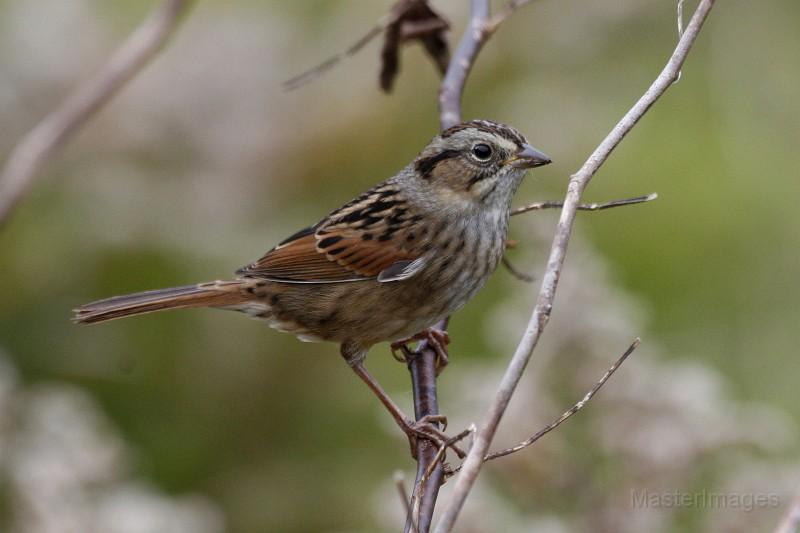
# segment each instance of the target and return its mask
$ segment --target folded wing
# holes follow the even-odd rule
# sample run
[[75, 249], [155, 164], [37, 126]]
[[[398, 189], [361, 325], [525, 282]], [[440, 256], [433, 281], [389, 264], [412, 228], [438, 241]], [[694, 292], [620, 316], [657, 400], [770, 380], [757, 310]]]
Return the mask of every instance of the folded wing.
[[389, 183], [384, 183], [365, 193], [331, 214], [318, 224], [296, 233], [271, 250], [255, 263], [241, 269], [236, 273], [248, 277], [256, 277], [291, 283], [331, 283], [357, 281], [376, 278], [384, 283], [410, 278], [424, 267], [426, 246], [431, 233], [423, 224], [424, 218], [414, 211], [396, 187]]

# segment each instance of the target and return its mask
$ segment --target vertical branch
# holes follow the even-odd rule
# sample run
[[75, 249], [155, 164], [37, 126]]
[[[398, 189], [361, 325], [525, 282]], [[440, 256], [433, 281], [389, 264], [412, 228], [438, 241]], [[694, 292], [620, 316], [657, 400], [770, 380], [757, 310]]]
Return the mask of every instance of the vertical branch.
[[190, 0], [164, 0], [127, 39], [97, 74], [78, 87], [60, 106], [49, 114], [21, 139], [10, 155], [0, 176], [0, 226], [6, 221], [17, 204], [30, 187], [36, 175], [44, 164], [104, 105], [131, 79], [135, 76], [164, 45], [191, 4]]
[[[419, 421], [425, 417], [439, 414], [436, 377], [436, 351], [424, 340], [407, 363], [411, 375], [415, 417]], [[417, 470], [414, 488], [411, 495], [417, 495], [420, 500], [419, 505], [418, 523], [414, 523], [416, 531], [423, 533], [429, 532], [433, 513], [440, 487], [444, 481], [443, 465], [439, 463], [435, 467], [423, 486], [423, 477], [430, 466], [435, 461], [438, 450], [432, 441], [421, 440], [418, 445]], [[408, 513], [405, 529], [406, 533], [412, 530], [413, 513]], [[444, 331], [449, 320], [445, 319], [432, 327]]]
[[439, 97], [440, 119], [440, 126], [442, 130], [461, 122], [461, 100], [465, 84], [474, 62], [488, 35], [486, 25], [489, 15], [489, 0], [472, 0], [470, 21], [451, 60], [440, 88]]
[[[469, 72], [488, 34], [485, 29], [489, 14], [489, 0], [472, 0], [470, 21], [448, 66], [439, 92], [440, 126], [442, 130], [461, 122], [461, 98]], [[426, 416], [439, 414], [438, 408], [436, 374], [436, 355], [434, 350], [424, 341], [418, 348], [416, 355], [409, 362], [409, 370], [411, 374], [416, 419], [419, 420]], [[420, 533], [428, 533], [439, 489], [444, 480], [442, 463], [435, 465], [424, 486], [420, 486], [424, 478], [425, 473], [436, 459], [437, 450], [431, 441], [422, 441], [419, 446], [417, 472], [413, 494], [420, 494], [419, 515], [417, 528]], [[442, 330], [446, 330], [448, 319], [433, 326]], [[405, 532], [410, 531], [414, 517], [408, 516]]]
[[530, 358], [550, 317], [556, 290], [581, 195], [594, 175], [611, 153], [653, 104], [674, 82], [713, 5], [715, 0], [701, 0], [693, 16], [666, 66], [644, 94], [611, 131], [590, 156], [578, 172], [571, 177], [538, 298], [524, 335], [516, 350], [480, 427], [457, 481], [452, 498], [436, 528], [436, 533], [446, 533], [451, 531], [468, 495], [473, 487], [502, 417], [520, 380]]

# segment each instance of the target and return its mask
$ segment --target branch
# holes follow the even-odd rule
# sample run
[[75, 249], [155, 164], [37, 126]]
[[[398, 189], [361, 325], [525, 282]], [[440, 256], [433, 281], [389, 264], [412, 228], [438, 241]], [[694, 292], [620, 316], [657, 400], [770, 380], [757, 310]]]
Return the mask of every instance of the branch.
[[[421, 533], [428, 533], [439, 489], [444, 481], [443, 465], [435, 461], [437, 449], [434, 443], [428, 440], [419, 440], [417, 450], [417, 471], [412, 496], [418, 502], [411, 508], [418, 507], [418, 511], [407, 515], [405, 532], [415, 530]], [[408, 361], [408, 366], [411, 376], [415, 415], [416, 420], [419, 421], [426, 417], [439, 414], [436, 378], [437, 373], [436, 366], [437, 353], [427, 341], [422, 341]], [[434, 329], [446, 330], [449, 318], [433, 325]], [[428, 472], [432, 466], [432, 472]]]
[[[598, 211], [617, 207], [637, 204], [652, 201], [658, 197], [656, 193], [652, 193], [648, 195], [600, 203], [582, 204], [578, 205], [577, 210], [594, 211]], [[560, 201], [546, 201], [529, 204], [510, 211], [510, 216], [517, 215], [531, 211], [555, 208], [562, 208], [564, 204]], [[504, 254], [502, 260], [502, 264], [509, 272], [512, 276], [521, 281], [529, 283], [534, 281], [535, 277], [516, 268]], [[507, 247], [512, 248], [510, 247], [507, 242]]]
[[345, 59], [354, 55], [382, 32], [384, 36], [384, 43], [381, 53], [381, 70], [379, 78], [381, 89], [388, 93], [399, 70], [399, 50], [402, 45], [415, 40], [422, 43], [426, 51], [443, 74], [449, 62], [449, 53], [445, 33], [449, 28], [449, 23], [431, 8], [427, 0], [396, 0], [387, 14], [380, 18], [370, 30], [347, 49], [330, 57], [321, 63], [290, 79], [282, 84], [285, 90], [290, 91], [316, 79]]
[[[455, 53], [449, 63], [439, 93], [440, 125], [442, 130], [461, 122], [461, 97], [467, 77], [487, 36], [483, 29], [489, 14], [489, 0], [472, 0], [469, 26], [465, 31]], [[423, 441], [419, 449], [416, 481], [412, 494], [419, 494], [419, 510], [416, 524], [419, 533], [428, 533], [431, 524], [433, 512], [440, 487], [444, 480], [443, 464], [436, 459], [438, 452], [431, 442]], [[417, 351], [419, 355], [410, 359], [409, 364], [414, 392], [415, 412], [417, 420], [429, 415], [438, 414], [436, 371], [436, 356], [433, 349], [423, 341]], [[405, 532], [411, 531], [413, 516], [406, 523]], [[445, 330], [447, 325], [446, 321], [433, 327]], [[424, 393], [428, 399], [421, 398]]]
[[371, 28], [353, 44], [342, 52], [335, 54], [317, 65], [289, 79], [282, 83], [283, 90], [292, 91], [316, 79], [326, 72], [334, 67], [344, 59], [352, 56], [359, 52], [366, 45], [383, 32], [393, 19], [390, 14], [386, 14], [379, 19], [372, 28]]
[[439, 94], [440, 126], [442, 130], [446, 129], [461, 122], [461, 99], [466, 81], [479, 52], [490, 35], [486, 30], [486, 25], [489, 15], [489, 0], [472, 0], [470, 21], [454, 54], [441, 85]]
[[509, 260], [505, 254], [504, 254], [501, 260], [502, 265], [505, 267], [512, 276], [519, 280], [527, 283], [531, 283], [535, 281], [535, 277], [532, 275], [524, 272], [515, 267], [513, 263]]
[[452, 498], [435, 529], [436, 533], [450, 532], [476, 480], [498, 426], [550, 316], [557, 286], [581, 196], [593, 176], [617, 146], [661, 95], [669, 88], [676, 78], [710, 11], [714, 4], [714, 0], [701, 0], [666, 66], [644, 94], [612, 130], [590, 156], [578, 172], [571, 177], [538, 298], [524, 335], [517, 348], [480, 427], [454, 488]]
[[[412, 530], [417, 523], [418, 525], [421, 511], [421, 503], [424, 497], [424, 491], [428, 484], [429, 479], [438, 471], [444, 468], [444, 461], [447, 449], [454, 445], [458, 442], [477, 430], [473, 423], [472, 425], [455, 436], [448, 439], [440, 446], [435, 455], [416, 485], [415, 492], [412, 496], [412, 501], [410, 505], [411, 511]], [[448, 478], [452, 473], [448, 471], [443, 473]], [[428, 522], [426, 527], [430, 527]]]
[[[587, 211], [598, 211], [623, 206], [632, 205], [649, 202], [658, 198], [657, 193], [652, 193], [648, 195], [599, 203], [579, 204], [576, 209]], [[530, 204], [511, 210], [510, 217], [531, 211], [555, 208], [563, 208], [565, 202], [559, 201], [544, 201]]]
[[[489, 453], [484, 457], [484, 461], [492, 460], [512, 454], [528, 447], [545, 435], [555, 429], [572, 416], [582, 409], [594, 396], [641, 343], [640, 339], [636, 338], [633, 342], [618, 360], [612, 365], [595, 385], [575, 404], [558, 418], [540, 430], [524, 441], [512, 447], [496, 452]], [[460, 471], [459, 467], [448, 473], [448, 476]]]
[[164, 45], [177, 26], [180, 19], [192, 3], [188, 0], [164, 0], [134, 31], [96, 75], [75, 89], [69, 97], [22, 138], [12, 152], [0, 176], [0, 226], [6, 221], [17, 204], [30, 187], [37, 173], [71, 137], [131, 79], [135, 76]]

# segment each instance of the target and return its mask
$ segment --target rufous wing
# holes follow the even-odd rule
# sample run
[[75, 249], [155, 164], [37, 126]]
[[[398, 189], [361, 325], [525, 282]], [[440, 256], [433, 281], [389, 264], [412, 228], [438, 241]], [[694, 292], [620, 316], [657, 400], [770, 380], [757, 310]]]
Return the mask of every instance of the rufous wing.
[[332, 283], [377, 278], [384, 282], [395, 281], [411, 277], [423, 267], [424, 235], [419, 233], [422, 217], [415, 214], [396, 188], [388, 184], [382, 184], [335, 211], [318, 224], [295, 234], [271, 250], [256, 262], [238, 271], [240, 275], [297, 283]]

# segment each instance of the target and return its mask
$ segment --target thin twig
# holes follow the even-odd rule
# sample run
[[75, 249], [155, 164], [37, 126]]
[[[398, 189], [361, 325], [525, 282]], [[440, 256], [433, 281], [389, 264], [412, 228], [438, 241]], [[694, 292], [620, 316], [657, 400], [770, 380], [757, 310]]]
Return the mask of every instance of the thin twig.
[[549, 319], [567, 248], [581, 196], [593, 176], [617, 146], [655, 102], [673, 83], [714, 4], [714, 0], [701, 0], [675, 50], [663, 70], [644, 94], [597, 147], [578, 172], [571, 177], [538, 298], [524, 335], [513, 356], [481, 425], [454, 488], [452, 497], [435, 529], [436, 533], [446, 533], [450, 532], [476, 480], [502, 417]]
[[[576, 403], [559, 417], [524, 441], [512, 447], [500, 451], [489, 453], [484, 457], [484, 461], [488, 461], [509, 455], [517, 452], [530, 446], [548, 433], [555, 429], [564, 422], [583, 408], [594, 396], [641, 343], [640, 339], [636, 338], [619, 359], [613, 364], [593, 387]], [[461, 465], [447, 472], [448, 477], [453, 475], [461, 470]]]
[[[610, 201], [601, 203], [581, 204], [577, 207], [578, 210], [591, 211], [598, 211], [617, 207], [637, 204], [652, 201], [658, 197], [656, 192], [648, 195], [625, 199]], [[563, 208], [563, 201], [545, 201], [530, 204], [511, 210], [510, 216], [517, 215], [531, 211], [555, 208]], [[502, 259], [502, 265], [508, 270], [511, 275], [520, 280], [529, 283], [534, 281], [535, 277], [522, 271], [515, 267], [508, 258], [504, 255]]]
[[43, 165], [106, 103], [156, 55], [176, 28], [182, 16], [191, 4], [190, 0], [164, 0], [134, 31], [96, 75], [77, 87], [61, 105], [49, 114], [21, 139], [11, 154], [0, 177], [0, 226], [4, 223], [27, 190]]
[[317, 65], [282, 83], [283, 90], [291, 91], [296, 89], [317, 78], [335, 66], [344, 59], [353, 56], [376, 37], [380, 35], [393, 20], [393, 16], [386, 14], [379, 19], [376, 24], [354, 43], [342, 52], [335, 54]]
[[421, 40], [428, 53], [443, 73], [447, 63], [447, 45], [442, 34], [450, 28], [448, 22], [433, 11], [426, 0], [397, 0], [392, 6], [389, 12], [380, 18], [370, 30], [347, 49], [330, 57], [321, 63], [282, 83], [284, 90], [290, 91], [298, 88], [318, 78], [343, 60], [356, 54], [368, 43], [383, 33], [385, 38], [384, 47], [381, 53], [382, 65], [380, 82], [383, 90], [388, 91], [397, 72], [397, 50], [400, 44], [413, 40]]
[[584, 395], [582, 399], [575, 404], [558, 418], [546, 426], [524, 441], [512, 447], [500, 451], [487, 454], [483, 459], [486, 461], [509, 455], [528, 447], [545, 435], [555, 429], [565, 421], [583, 408], [592, 398], [641, 343], [640, 339], [636, 338], [619, 359], [611, 366], [597, 383]]
[[[633, 205], [648, 202], [659, 198], [655, 192], [648, 195], [599, 203], [581, 204], [577, 205], [577, 210], [592, 211], [598, 211], [623, 206]], [[563, 208], [565, 202], [561, 201], [544, 201], [530, 204], [510, 210], [510, 217], [531, 211], [555, 208]]]
[[513, 265], [513, 264], [504, 254], [501, 260], [502, 264], [508, 271], [512, 276], [519, 280], [527, 283], [531, 283], [535, 281], [535, 277], [532, 275], [521, 271]]
[[406, 522], [410, 524], [410, 533], [417, 533], [416, 525], [413, 523], [411, 511], [411, 505], [407, 494], [407, 490], [405, 484], [405, 477], [402, 471], [396, 471], [394, 475], [394, 483], [397, 491], [402, 503], [406, 518]]

